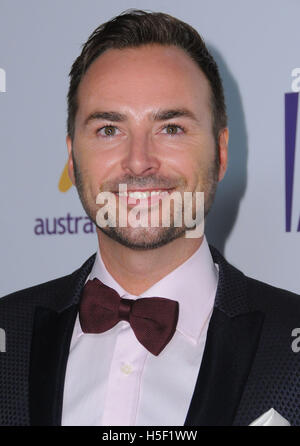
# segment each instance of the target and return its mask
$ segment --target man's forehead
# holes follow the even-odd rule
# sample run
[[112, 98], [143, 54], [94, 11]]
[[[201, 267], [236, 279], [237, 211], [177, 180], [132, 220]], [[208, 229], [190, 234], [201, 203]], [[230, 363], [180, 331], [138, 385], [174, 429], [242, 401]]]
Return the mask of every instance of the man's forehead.
[[185, 63], [193, 64], [200, 69], [190, 55], [184, 49], [174, 45], [168, 45], [155, 43], [140, 45], [132, 47], [132, 46], [121, 48], [108, 48], [93, 61], [87, 71], [89, 70], [91, 66], [97, 64], [102, 65], [106, 62], [110, 64], [124, 60], [128, 63], [137, 62], [140, 60], [145, 64], [146, 64], [152, 61], [154, 64], [157, 60], [175, 63], [178, 62], [181, 66], [185, 62]]
[[94, 112], [101, 111], [117, 111], [122, 107], [145, 113], [147, 107], [148, 113], [154, 113], [160, 109], [171, 109], [186, 108], [192, 111], [194, 104], [210, 106], [211, 102], [210, 85], [202, 71], [194, 61], [182, 50], [172, 46], [148, 45], [144, 47], [120, 49], [110, 49], [96, 59], [90, 67], [79, 85], [78, 96], [78, 111], [83, 113], [81, 117], [84, 121]]
[[155, 44], [149, 44], [133, 48], [115, 49], [108, 49], [94, 60], [81, 80], [80, 86], [86, 87], [89, 83], [103, 82], [110, 83], [117, 81], [119, 85], [126, 82], [139, 86], [145, 84], [155, 78], [156, 81], [164, 82], [169, 85], [172, 83], [181, 81], [182, 85], [186, 83], [197, 82], [204, 84], [209, 88], [209, 83], [205, 75], [201, 69], [186, 51], [178, 47]]

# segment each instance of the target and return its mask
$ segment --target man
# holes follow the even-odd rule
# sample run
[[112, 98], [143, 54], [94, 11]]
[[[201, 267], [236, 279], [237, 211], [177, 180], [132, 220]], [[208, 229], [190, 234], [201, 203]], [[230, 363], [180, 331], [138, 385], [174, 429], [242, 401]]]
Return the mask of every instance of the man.
[[[174, 222], [188, 209], [194, 218], [194, 230], [202, 221], [197, 212], [197, 193], [204, 192], [204, 212], [206, 216], [213, 201], [217, 184], [226, 172], [228, 136], [223, 90], [217, 67], [197, 32], [188, 25], [166, 14], [129, 11], [94, 30], [72, 68], [68, 102], [68, 126], [69, 176], [76, 186], [85, 211], [96, 224], [99, 244], [97, 253], [71, 275], [7, 296], [0, 301], [0, 325], [6, 333], [6, 352], [0, 354], [0, 421], [5, 425], [247, 425], [272, 407], [292, 424], [300, 424], [299, 359], [292, 349], [292, 330], [299, 325], [299, 297], [246, 277], [231, 265], [213, 248], [208, 246], [205, 236], [186, 236], [190, 228], [183, 219], [180, 226]], [[158, 226], [121, 224], [121, 213], [128, 218], [138, 201], [140, 217], [147, 223], [156, 215]], [[163, 225], [163, 206], [174, 192], [183, 199], [182, 208], [170, 207], [170, 225]], [[98, 197], [103, 193], [114, 198], [106, 209], [107, 225], [100, 225], [99, 211], [105, 204]], [[116, 204], [116, 219], [110, 216]], [[183, 201], [191, 193], [192, 201]]]

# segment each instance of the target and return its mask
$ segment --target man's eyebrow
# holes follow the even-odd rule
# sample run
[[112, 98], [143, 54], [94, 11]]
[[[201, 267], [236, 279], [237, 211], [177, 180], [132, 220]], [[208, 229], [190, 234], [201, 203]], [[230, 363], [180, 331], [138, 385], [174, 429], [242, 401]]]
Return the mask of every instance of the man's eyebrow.
[[126, 115], [117, 112], [111, 111], [106, 112], [96, 111], [91, 114], [85, 119], [84, 124], [85, 125], [89, 124], [92, 121], [101, 120], [105, 120], [115, 122], [122, 122], [126, 120], [127, 119]]
[[186, 117], [196, 121], [198, 121], [194, 113], [191, 111], [187, 109], [183, 108], [177, 108], [179, 109], [162, 110], [158, 110], [158, 111], [153, 113], [151, 118], [155, 121], [160, 121], [172, 119], [182, 117]]
[[[151, 119], [155, 121], [161, 121], [168, 120], [176, 118], [183, 117], [189, 118], [197, 122], [197, 119], [193, 112], [187, 109], [183, 108], [179, 108], [177, 109], [172, 109], [160, 110], [156, 111], [151, 114]], [[113, 111], [97, 111], [92, 113], [85, 119], [84, 124], [85, 126], [92, 121], [103, 120], [114, 122], [123, 122], [127, 120], [127, 116], [121, 113]]]

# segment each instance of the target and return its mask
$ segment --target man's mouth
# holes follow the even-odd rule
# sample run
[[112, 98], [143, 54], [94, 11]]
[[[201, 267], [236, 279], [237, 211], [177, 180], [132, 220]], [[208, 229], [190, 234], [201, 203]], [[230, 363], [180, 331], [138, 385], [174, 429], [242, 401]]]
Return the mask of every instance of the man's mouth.
[[166, 195], [170, 193], [169, 190], [136, 190], [134, 191], [127, 191], [116, 193], [121, 197], [127, 197], [137, 199], [143, 199], [148, 198], [152, 196], [157, 196], [162, 195], [160, 196]]
[[175, 189], [141, 189], [137, 190], [131, 190], [114, 192], [116, 196], [120, 197], [124, 204], [132, 205], [147, 206], [152, 206], [156, 204], [159, 200], [168, 195], [172, 193]]

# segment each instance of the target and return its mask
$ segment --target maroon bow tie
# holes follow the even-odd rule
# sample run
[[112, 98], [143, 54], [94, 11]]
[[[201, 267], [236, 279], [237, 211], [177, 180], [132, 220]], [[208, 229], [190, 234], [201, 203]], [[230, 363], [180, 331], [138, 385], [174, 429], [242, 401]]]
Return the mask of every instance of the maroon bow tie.
[[139, 342], [154, 355], [158, 355], [164, 348], [171, 339], [175, 331], [178, 318], [179, 305], [177, 301], [158, 297], [144, 298], [140, 298], [136, 300], [121, 298], [115, 290], [105, 285], [96, 278], [86, 283], [81, 300], [80, 305], [79, 317], [82, 331], [86, 333], [102, 333], [114, 327], [119, 321], [124, 320], [129, 322]]

